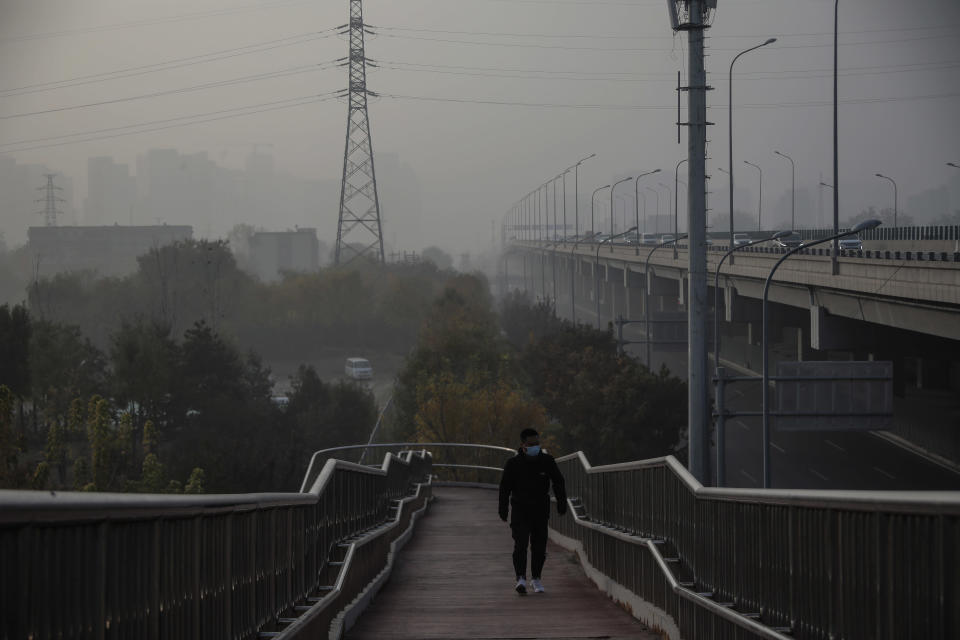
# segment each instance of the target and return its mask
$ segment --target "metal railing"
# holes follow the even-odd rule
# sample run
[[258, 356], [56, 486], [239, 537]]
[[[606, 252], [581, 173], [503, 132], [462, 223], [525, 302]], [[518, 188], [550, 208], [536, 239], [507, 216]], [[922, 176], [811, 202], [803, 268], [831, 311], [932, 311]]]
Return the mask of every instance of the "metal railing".
[[360, 460], [368, 450], [390, 451], [399, 454], [412, 449], [426, 451], [431, 454], [432, 470], [441, 472], [435, 475], [435, 484], [454, 483], [465, 483], [491, 485], [498, 483], [506, 458], [516, 455], [517, 450], [501, 446], [465, 443], [430, 443], [404, 442], [396, 443], [363, 444], [342, 446], [316, 451], [312, 456], [301, 486], [301, 491], [312, 484], [325, 460], [334, 456], [343, 457], [352, 453]]
[[[383, 565], [390, 541], [398, 536], [397, 524], [410, 519], [401, 507], [405, 501], [423, 505], [429, 496], [430, 454], [406, 451], [402, 456], [388, 454], [376, 468], [330, 459], [318, 470], [305, 493], [188, 496], [22, 491], [0, 491], [0, 640], [63, 638], [240, 639], [276, 636], [260, 630], [297, 611], [304, 610], [315, 631], [337, 614], [337, 606], [350, 601]], [[355, 565], [348, 573], [329, 560], [345, 540], [353, 540], [342, 566]], [[291, 625], [294, 630], [311, 626], [304, 622]], [[326, 587], [326, 595], [309, 599]], [[324, 585], [332, 574], [337, 582]]]
[[683, 638], [855, 639], [960, 637], [960, 492], [897, 492], [716, 489], [703, 487], [672, 457], [592, 468], [581, 452], [558, 459], [573, 508], [550, 524], [559, 534], [582, 544], [586, 559], [595, 569], [671, 618]]

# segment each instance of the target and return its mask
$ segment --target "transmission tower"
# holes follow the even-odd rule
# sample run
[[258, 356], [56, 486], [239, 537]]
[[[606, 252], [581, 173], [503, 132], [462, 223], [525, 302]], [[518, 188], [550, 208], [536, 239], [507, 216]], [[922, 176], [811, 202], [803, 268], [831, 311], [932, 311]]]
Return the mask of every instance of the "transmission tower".
[[377, 95], [366, 88], [366, 68], [367, 60], [364, 49], [364, 35], [367, 30], [362, 19], [362, 0], [349, 0], [350, 9], [349, 38], [349, 88], [343, 92], [348, 98], [348, 116], [341, 189], [335, 264], [345, 264], [359, 257], [367, 256], [381, 263], [385, 263], [382, 229], [367, 105], [367, 95]]
[[63, 203], [67, 201], [55, 195], [55, 191], [62, 191], [62, 188], [54, 185], [53, 180], [57, 174], [49, 174], [44, 174], [47, 181], [46, 185], [36, 189], [45, 191], [45, 197], [35, 201], [45, 203], [45, 209], [37, 214], [43, 214], [45, 219], [45, 226], [50, 227], [57, 226], [57, 215], [63, 215], [61, 211], [57, 209], [57, 202]]

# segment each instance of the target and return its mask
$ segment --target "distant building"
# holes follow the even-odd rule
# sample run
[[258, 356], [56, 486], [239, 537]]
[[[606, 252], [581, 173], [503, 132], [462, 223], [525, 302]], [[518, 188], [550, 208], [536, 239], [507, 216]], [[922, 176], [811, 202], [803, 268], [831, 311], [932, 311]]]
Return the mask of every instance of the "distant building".
[[258, 232], [251, 235], [249, 242], [249, 260], [255, 275], [265, 282], [275, 281], [281, 278], [283, 271], [300, 272], [313, 272], [319, 269], [319, 243], [315, 228], [299, 228], [295, 231], [273, 232]]
[[137, 271], [137, 258], [154, 248], [193, 238], [193, 228], [189, 226], [124, 226], [115, 225], [111, 226], [78, 226], [32, 227], [28, 228], [28, 247], [37, 275], [49, 276], [62, 272], [92, 270], [103, 276], [121, 276]]
[[136, 185], [135, 178], [131, 176], [128, 165], [117, 163], [110, 157], [94, 157], [87, 160], [87, 196], [84, 201], [84, 225], [134, 224], [134, 207], [136, 196]]

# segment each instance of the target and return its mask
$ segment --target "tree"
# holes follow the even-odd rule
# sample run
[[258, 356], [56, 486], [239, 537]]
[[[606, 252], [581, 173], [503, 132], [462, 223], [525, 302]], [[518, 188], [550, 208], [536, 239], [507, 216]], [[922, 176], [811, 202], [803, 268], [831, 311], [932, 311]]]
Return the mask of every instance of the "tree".
[[453, 259], [448, 253], [435, 246], [431, 246], [424, 249], [421, 253], [423, 259], [433, 263], [439, 270], [448, 270], [452, 268], [453, 264]]
[[133, 321], [123, 320], [117, 332], [112, 335], [109, 354], [113, 372], [113, 389], [115, 400], [133, 412], [134, 426], [137, 430], [149, 419], [162, 426], [168, 422], [170, 396], [176, 373], [178, 350], [176, 343], [170, 338], [170, 328], [158, 322], [139, 317]]

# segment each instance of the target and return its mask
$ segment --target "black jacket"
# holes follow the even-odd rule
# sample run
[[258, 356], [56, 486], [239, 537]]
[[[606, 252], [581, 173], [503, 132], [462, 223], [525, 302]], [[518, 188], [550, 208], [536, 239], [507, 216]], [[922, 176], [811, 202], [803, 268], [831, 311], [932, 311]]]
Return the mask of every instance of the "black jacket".
[[501, 479], [499, 491], [499, 516], [505, 520], [508, 513], [508, 504], [512, 506], [514, 513], [521, 512], [533, 516], [547, 518], [549, 514], [549, 491], [551, 483], [557, 502], [558, 514], [565, 514], [567, 506], [564, 479], [553, 457], [541, 451], [537, 456], [529, 456], [520, 449], [517, 456], [510, 458], [505, 464]]

